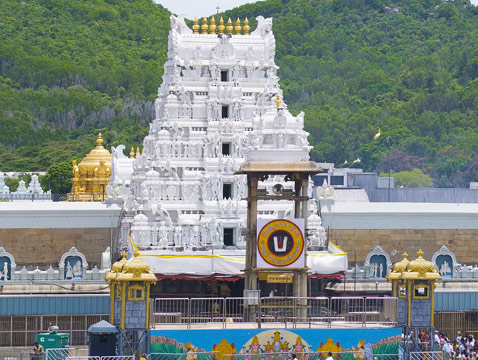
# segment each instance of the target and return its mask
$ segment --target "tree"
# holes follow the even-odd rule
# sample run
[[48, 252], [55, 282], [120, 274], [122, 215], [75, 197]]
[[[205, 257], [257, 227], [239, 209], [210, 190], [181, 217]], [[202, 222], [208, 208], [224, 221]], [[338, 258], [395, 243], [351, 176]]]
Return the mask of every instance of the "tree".
[[50, 189], [54, 194], [65, 194], [71, 191], [72, 184], [71, 180], [73, 176], [72, 173], [73, 168], [72, 164], [72, 160], [68, 160], [53, 165], [48, 169], [46, 175], [40, 179], [41, 183], [43, 189], [46, 190]]
[[[390, 174], [394, 177], [395, 187], [400, 187], [402, 186], [408, 188], [414, 188], [433, 187], [433, 180], [430, 176], [425, 174], [419, 169], [414, 169], [410, 171], [403, 171]], [[381, 176], [387, 176], [388, 174], [382, 172]]]
[[[388, 172], [389, 170], [397, 172], [404, 171], [409, 171], [413, 169], [418, 168], [422, 169], [425, 158], [414, 156], [409, 155], [403, 151], [399, 150], [392, 150], [382, 157], [378, 161], [376, 170], [380, 172]], [[390, 164], [390, 169], [388, 168]]]
[[471, 182], [478, 182], [478, 156], [474, 156], [467, 164], [464, 170], [456, 172], [456, 174], [452, 175], [450, 181], [451, 185], [455, 187], [461, 187], [468, 188]]

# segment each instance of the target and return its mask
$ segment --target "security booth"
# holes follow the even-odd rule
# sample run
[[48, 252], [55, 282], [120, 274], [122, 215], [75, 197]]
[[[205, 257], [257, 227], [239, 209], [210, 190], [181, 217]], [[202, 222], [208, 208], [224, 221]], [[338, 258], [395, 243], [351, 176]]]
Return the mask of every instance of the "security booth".
[[151, 272], [149, 264], [141, 260], [139, 251], [135, 251], [133, 259], [126, 260], [126, 253], [123, 252], [121, 260], [113, 264], [110, 272], [105, 274], [105, 280], [109, 283], [110, 291], [110, 320], [119, 330], [118, 350], [117, 355], [131, 355], [139, 353], [144, 354], [149, 353], [150, 287], [157, 282], [156, 276]]
[[117, 328], [113, 325], [104, 320], [101, 321], [90, 326], [88, 330], [89, 342], [89, 356], [115, 356], [117, 349], [117, 344], [118, 336], [119, 332]]
[[[434, 328], [434, 297], [435, 283], [441, 281], [441, 277], [435, 264], [422, 258], [423, 253], [420, 249], [417, 254], [418, 256], [415, 260], [409, 261], [407, 252], [403, 254], [403, 260], [393, 265], [392, 271], [387, 275], [387, 279], [392, 282], [393, 297], [397, 297], [397, 319], [398, 325], [403, 327], [406, 340], [404, 343], [404, 350], [407, 351], [414, 348], [419, 348], [418, 334], [423, 331], [428, 332], [433, 340]], [[430, 350], [433, 350], [434, 341], [430, 341]]]

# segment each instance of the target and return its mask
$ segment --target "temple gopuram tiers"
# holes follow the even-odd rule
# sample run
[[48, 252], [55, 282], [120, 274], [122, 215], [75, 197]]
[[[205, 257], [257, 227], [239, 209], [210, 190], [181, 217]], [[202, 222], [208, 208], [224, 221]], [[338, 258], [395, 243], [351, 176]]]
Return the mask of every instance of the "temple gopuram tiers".
[[[303, 130], [304, 112], [294, 117], [283, 102], [275, 61], [275, 40], [272, 30], [272, 20], [259, 16], [257, 28], [251, 32], [247, 19], [226, 22], [221, 18], [216, 27], [216, 19], [196, 21], [191, 30], [180, 17], [171, 16], [171, 29], [168, 42], [168, 59], [164, 65], [164, 75], [155, 104], [155, 118], [143, 143], [143, 153], [132, 159], [123, 154], [124, 146], [113, 149], [112, 179], [107, 189], [108, 201], [125, 203], [117, 252], [123, 247], [137, 248], [155, 273], [234, 276], [241, 274], [244, 267], [247, 195], [246, 176], [234, 174], [245, 161], [255, 161], [266, 157], [272, 161], [296, 162], [309, 160], [308, 133]], [[307, 241], [310, 249], [328, 253], [328, 244], [315, 201], [311, 200], [309, 204], [310, 215], [307, 222]], [[265, 201], [258, 208], [258, 216], [262, 218], [280, 218], [293, 217], [293, 204]], [[335, 246], [333, 251], [343, 256], [333, 256], [335, 264], [328, 269], [330, 274], [346, 270], [346, 255]], [[213, 253], [213, 260], [199, 257], [186, 263], [173, 258], [178, 254], [203, 255]], [[273, 176], [266, 183], [267, 191], [272, 191], [275, 184], [281, 183], [284, 189], [292, 189], [293, 185]]]

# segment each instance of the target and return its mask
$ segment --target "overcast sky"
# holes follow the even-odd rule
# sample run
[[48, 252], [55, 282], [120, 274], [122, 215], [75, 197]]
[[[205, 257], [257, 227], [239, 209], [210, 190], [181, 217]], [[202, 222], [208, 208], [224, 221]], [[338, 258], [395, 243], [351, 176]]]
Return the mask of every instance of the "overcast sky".
[[212, 15], [216, 12], [216, 7], [219, 6], [221, 12], [222, 12], [247, 3], [253, 3], [259, 0], [154, 0], [155, 2], [160, 4], [172, 12], [179, 15], [184, 14], [189, 19], [199, 18]]

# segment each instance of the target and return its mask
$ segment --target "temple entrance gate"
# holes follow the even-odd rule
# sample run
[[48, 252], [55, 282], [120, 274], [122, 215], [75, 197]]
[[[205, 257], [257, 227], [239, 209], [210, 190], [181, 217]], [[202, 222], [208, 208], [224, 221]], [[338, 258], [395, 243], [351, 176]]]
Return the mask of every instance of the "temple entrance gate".
[[[307, 235], [305, 230], [308, 214], [308, 192], [310, 176], [320, 172], [320, 168], [313, 162], [259, 162], [249, 161], [244, 163], [236, 173], [247, 175], [248, 194], [247, 201], [247, 234], [245, 272], [245, 294], [250, 294], [250, 291], [259, 290], [258, 281], [263, 279], [269, 283], [287, 284], [292, 282], [292, 296], [306, 299], [307, 294], [307, 271], [306, 256], [307, 246], [306, 241]], [[286, 217], [269, 220], [258, 219], [258, 201], [272, 201], [289, 201], [294, 203], [293, 213]], [[287, 189], [279, 183], [268, 190], [262, 183], [270, 177], [268, 176], [281, 177], [281, 183], [293, 182], [293, 189]], [[299, 303], [292, 310], [302, 318], [306, 316], [306, 308]], [[271, 307], [275, 306], [274, 301], [271, 300]], [[274, 291], [270, 297], [274, 298]], [[256, 310], [249, 313], [255, 314]]]

